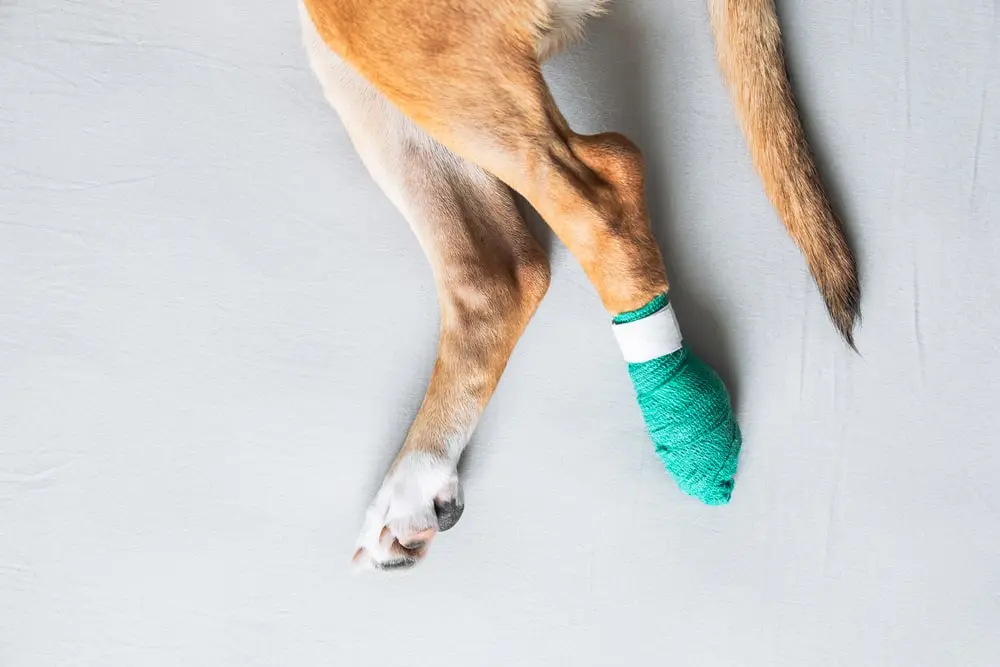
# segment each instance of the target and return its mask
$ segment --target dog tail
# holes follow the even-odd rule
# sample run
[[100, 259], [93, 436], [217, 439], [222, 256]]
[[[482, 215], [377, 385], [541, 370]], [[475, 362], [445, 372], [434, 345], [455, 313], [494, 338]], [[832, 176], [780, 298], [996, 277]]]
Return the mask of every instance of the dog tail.
[[774, 0], [708, 0], [719, 63], [732, 95], [739, 120], [747, 140], [754, 164], [763, 181], [765, 192], [779, 214], [789, 234], [803, 253], [835, 325], [848, 343], [853, 347], [853, 328], [859, 313], [860, 292], [855, 261], [838, 218], [832, 208], [822, 184], [805, 137], [787, 74]]

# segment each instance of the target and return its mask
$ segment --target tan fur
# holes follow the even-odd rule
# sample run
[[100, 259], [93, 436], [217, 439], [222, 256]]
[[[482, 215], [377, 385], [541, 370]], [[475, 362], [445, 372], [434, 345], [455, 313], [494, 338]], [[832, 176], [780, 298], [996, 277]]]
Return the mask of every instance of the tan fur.
[[822, 185], [803, 132], [786, 72], [778, 20], [773, 0], [710, 0], [711, 21], [717, 37], [717, 53], [721, 69], [730, 87], [737, 112], [749, 145], [754, 163], [763, 180], [765, 191], [780, 215], [790, 235], [802, 251], [824, 298], [833, 321], [848, 343], [853, 345], [853, 326], [859, 310], [860, 292], [853, 255]]
[[[314, 70], [372, 176], [407, 219], [430, 260], [438, 290], [442, 317], [438, 357], [423, 403], [365, 521], [355, 559], [359, 566], [385, 570], [413, 565], [425, 555], [431, 539], [461, 512], [461, 491], [457, 481], [457, 461], [501, 375], [513, 347], [547, 289], [549, 280], [549, 261], [528, 230], [515, 205], [510, 189], [496, 178], [448, 151], [415, 125], [322, 43], [310, 19], [303, 19], [304, 41]], [[438, 509], [451, 503], [453, 518], [439, 520]]]
[[641, 158], [635, 146], [617, 134], [583, 137], [572, 132], [556, 107], [541, 76], [536, 54], [536, 43], [551, 19], [537, 0], [483, 0], [412, 2], [393, 0], [309, 0], [305, 3], [324, 41], [424, 130], [458, 155], [492, 173], [525, 197], [551, 226], [582, 264], [609, 311], [619, 312], [639, 307], [666, 288], [665, 272], [648, 223], [643, 200]]
[[[367, 516], [355, 560], [361, 565], [385, 569], [410, 566], [422, 558], [436, 530], [446, 528], [441, 507], [462, 502], [456, 469], [458, 458], [518, 339], [548, 286], [548, 264], [515, 208], [508, 185], [527, 199], [578, 259], [611, 314], [636, 309], [667, 289], [666, 271], [650, 227], [643, 194], [644, 167], [638, 147], [614, 132], [586, 137], [571, 130], [553, 101], [540, 72], [540, 61], [579, 32], [583, 19], [602, 10], [602, 0], [304, 0], [306, 43], [313, 66], [373, 176], [411, 224], [430, 259], [439, 288], [442, 320], [438, 359], [423, 405]], [[804, 253], [839, 328], [849, 341], [858, 302], [853, 259], [824, 193], [807, 148], [785, 72], [773, 0], [709, 0], [720, 60], [766, 191]]]

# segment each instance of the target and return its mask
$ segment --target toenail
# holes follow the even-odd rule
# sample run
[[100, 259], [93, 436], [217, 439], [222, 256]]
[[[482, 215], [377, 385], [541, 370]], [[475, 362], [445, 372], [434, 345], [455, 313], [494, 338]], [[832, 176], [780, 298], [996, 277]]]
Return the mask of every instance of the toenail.
[[376, 563], [375, 567], [380, 570], [387, 571], [405, 569], [413, 566], [416, 562], [416, 560], [412, 558], [405, 558], [403, 559], [399, 559], [388, 561], [381, 563]]
[[411, 543], [405, 544], [400, 543], [402, 547], [410, 551], [416, 551], [422, 549], [427, 545], [427, 541], [416, 541]]

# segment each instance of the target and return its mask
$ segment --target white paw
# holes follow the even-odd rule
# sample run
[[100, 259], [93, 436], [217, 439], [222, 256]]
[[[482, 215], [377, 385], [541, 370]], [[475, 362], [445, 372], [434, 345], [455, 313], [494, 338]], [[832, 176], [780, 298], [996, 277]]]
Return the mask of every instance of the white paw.
[[357, 569], [394, 570], [412, 567], [426, 555], [431, 541], [439, 531], [448, 530], [456, 523], [464, 508], [464, 502], [456, 468], [454, 464], [426, 454], [411, 454], [399, 461], [388, 474], [367, 512], [353, 561]]

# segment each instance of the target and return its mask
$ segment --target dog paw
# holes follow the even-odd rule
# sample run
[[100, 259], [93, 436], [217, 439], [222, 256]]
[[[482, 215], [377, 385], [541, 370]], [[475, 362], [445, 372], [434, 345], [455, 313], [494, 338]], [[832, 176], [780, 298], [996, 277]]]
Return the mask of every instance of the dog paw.
[[459, 519], [464, 509], [462, 491], [455, 465], [426, 454], [411, 454], [399, 461], [388, 474], [367, 512], [353, 559], [356, 569], [388, 571], [411, 568], [424, 558], [434, 537], [440, 532], [450, 529]]

